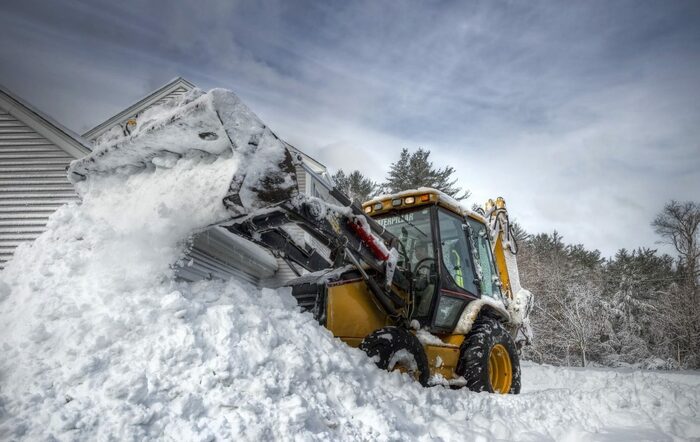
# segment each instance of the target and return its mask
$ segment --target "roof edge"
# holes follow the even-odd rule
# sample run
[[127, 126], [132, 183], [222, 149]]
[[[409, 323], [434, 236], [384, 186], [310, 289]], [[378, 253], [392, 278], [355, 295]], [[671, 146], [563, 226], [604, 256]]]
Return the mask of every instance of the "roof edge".
[[89, 140], [96, 138], [117, 123], [126, 118], [138, 112], [139, 109], [145, 108], [156, 102], [182, 85], [190, 90], [196, 88], [196, 85], [180, 76], [172, 79], [159, 88], [140, 99], [128, 107], [99, 124], [83, 134], [82, 137]]
[[80, 158], [91, 152], [90, 144], [79, 135], [64, 126], [48, 115], [40, 111], [23, 99], [12, 93], [4, 86], [0, 85], [0, 101], [8, 112], [62, 149], [76, 158]]
[[315, 172], [320, 174], [327, 173], [328, 171], [327, 167], [322, 163], [309, 155], [305, 153], [298, 148], [283, 140], [282, 141], [286, 147], [291, 149], [300, 154], [307, 164], [314, 168]]

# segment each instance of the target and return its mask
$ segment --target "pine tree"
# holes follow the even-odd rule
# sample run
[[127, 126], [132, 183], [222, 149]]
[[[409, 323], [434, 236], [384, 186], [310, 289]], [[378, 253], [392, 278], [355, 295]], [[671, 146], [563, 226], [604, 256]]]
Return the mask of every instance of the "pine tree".
[[348, 175], [345, 174], [343, 170], [340, 170], [332, 176], [337, 188], [348, 196], [350, 199], [361, 203], [375, 196], [379, 187], [377, 183], [366, 177], [362, 173], [357, 170], [353, 171]]
[[470, 193], [468, 190], [463, 191], [460, 187], [456, 186], [457, 179], [452, 177], [456, 170], [451, 166], [447, 166], [441, 169], [433, 167], [433, 163], [429, 160], [430, 150], [420, 148], [411, 154], [405, 147], [400, 154], [399, 160], [391, 165], [390, 171], [385, 182], [382, 186], [387, 193], [395, 193], [405, 190], [423, 187], [430, 187], [441, 191], [459, 200], [463, 200], [469, 197]]

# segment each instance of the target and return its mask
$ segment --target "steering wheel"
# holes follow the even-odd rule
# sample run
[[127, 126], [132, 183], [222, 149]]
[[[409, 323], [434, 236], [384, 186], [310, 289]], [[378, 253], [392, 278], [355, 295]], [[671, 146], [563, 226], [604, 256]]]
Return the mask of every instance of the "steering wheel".
[[435, 258], [429, 257], [422, 259], [418, 261], [414, 267], [414, 270], [411, 272], [415, 275], [418, 275], [419, 270], [425, 267], [426, 268], [428, 269], [428, 276], [430, 273], [430, 268], [428, 263], [431, 261], [435, 262]]

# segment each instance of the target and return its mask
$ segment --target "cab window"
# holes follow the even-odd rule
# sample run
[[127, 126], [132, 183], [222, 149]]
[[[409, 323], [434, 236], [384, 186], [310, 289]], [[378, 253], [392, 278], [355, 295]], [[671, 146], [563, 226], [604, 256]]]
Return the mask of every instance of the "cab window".
[[469, 226], [470, 240], [473, 246], [477, 271], [480, 281], [480, 287], [482, 296], [487, 296], [499, 299], [501, 298], [501, 293], [499, 284], [500, 280], [494, 265], [490, 243], [486, 226], [478, 221], [468, 219]]
[[439, 210], [438, 215], [442, 256], [444, 266], [449, 276], [456, 286], [474, 294], [478, 293], [472, 268], [466, 233], [463, 226], [463, 219], [453, 215], [449, 214], [443, 210]]
[[436, 290], [436, 261], [431, 224], [431, 212], [428, 207], [417, 211], [400, 213], [376, 219], [376, 221], [388, 231], [399, 239], [399, 259], [397, 263], [398, 268], [411, 272], [413, 276], [413, 284], [414, 304], [412, 318], [425, 318], [429, 316], [431, 304]]

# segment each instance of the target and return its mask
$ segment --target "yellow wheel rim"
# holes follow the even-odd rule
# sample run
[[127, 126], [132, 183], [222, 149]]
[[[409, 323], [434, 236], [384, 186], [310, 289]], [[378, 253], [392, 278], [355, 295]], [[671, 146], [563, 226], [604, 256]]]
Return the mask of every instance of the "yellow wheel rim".
[[510, 357], [505, 347], [501, 344], [496, 344], [490, 351], [488, 362], [488, 372], [492, 390], [497, 393], [505, 394], [509, 393], [512, 382], [513, 371]]

